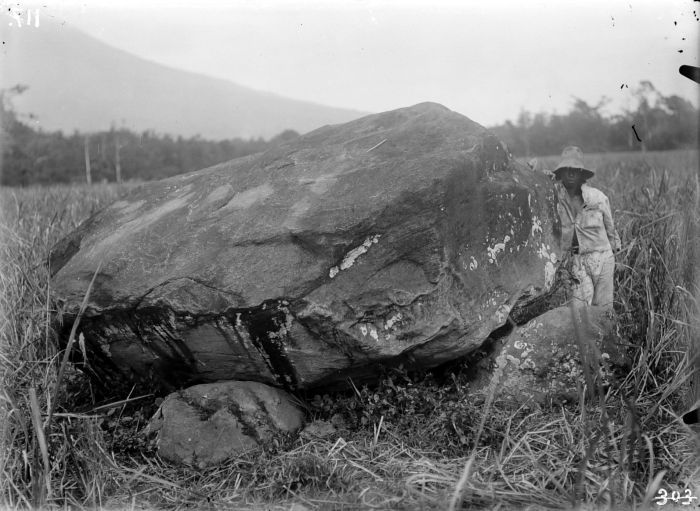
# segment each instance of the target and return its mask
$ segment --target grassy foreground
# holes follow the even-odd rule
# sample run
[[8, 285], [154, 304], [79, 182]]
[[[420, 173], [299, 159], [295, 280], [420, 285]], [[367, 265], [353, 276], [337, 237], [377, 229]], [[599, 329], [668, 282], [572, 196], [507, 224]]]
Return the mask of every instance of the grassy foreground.
[[[5, 508], [214, 509], [551, 509], [694, 509], [698, 504], [658, 506], [651, 500], [660, 488], [700, 497], [699, 437], [677, 417], [700, 396], [692, 358], [698, 348], [698, 283], [700, 279], [700, 191], [697, 150], [665, 153], [596, 155], [592, 160], [599, 173], [591, 183], [608, 193], [623, 243], [616, 274], [616, 314], [619, 336], [629, 344], [634, 363], [622, 384], [591, 400], [582, 390], [579, 403], [553, 409], [511, 408], [497, 400], [481, 404], [470, 397], [464, 366], [439, 374], [407, 374], [399, 369], [387, 373], [376, 388], [357, 388], [345, 394], [306, 396], [310, 417], [334, 422], [337, 431], [325, 437], [288, 438], [217, 468], [199, 469], [170, 466], [158, 458], [151, 439], [137, 435], [156, 407], [154, 396], [120, 403], [97, 402], [89, 382], [68, 363], [59, 377], [63, 354], [53, 342], [48, 321], [51, 311], [48, 271], [44, 264], [49, 248], [97, 209], [124, 193], [129, 186], [104, 185], [0, 190], [0, 441], [0, 506]], [[544, 158], [544, 166], [551, 169], [557, 158]]]

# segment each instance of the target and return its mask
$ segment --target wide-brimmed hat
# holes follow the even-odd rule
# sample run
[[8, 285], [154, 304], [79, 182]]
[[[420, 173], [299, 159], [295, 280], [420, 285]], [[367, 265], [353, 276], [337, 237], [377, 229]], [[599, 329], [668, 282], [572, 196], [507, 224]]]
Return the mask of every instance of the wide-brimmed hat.
[[562, 153], [562, 159], [554, 171], [554, 174], [559, 178], [558, 172], [564, 169], [571, 168], [580, 170], [585, 179], [589, 179], [595, 175], [594, 171], [586, 168], [583, 159], [583, 153], [579, 147], [573, 146], [569, 146], [564, 149]]

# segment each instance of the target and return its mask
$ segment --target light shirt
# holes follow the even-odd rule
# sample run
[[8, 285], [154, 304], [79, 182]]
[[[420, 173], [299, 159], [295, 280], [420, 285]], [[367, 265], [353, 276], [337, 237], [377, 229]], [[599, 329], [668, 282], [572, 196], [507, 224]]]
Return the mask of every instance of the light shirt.
[[608, 198], [604, 193], [597, 189], [585, 184], [581, 186], [583, 201], [583, 206], [580, 210], [569, 196], [563, 185], [556, 183], [557, 194], [558, 198], [557, 209], [562, 224], [561, 250], [567, 250], [571, 248], [574, 232], [578, 241], [579, 253], [583, 254], [598, 251], [611, 250], [616, 251], [620, 249], [620, 237], [615, 229]]

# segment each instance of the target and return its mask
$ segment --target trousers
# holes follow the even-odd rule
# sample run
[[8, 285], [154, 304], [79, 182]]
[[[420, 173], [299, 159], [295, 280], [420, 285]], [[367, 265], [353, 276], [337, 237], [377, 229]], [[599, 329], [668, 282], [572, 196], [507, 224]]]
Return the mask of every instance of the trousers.
[[572, 271], [574, 278], [578, 281], [573, 284], [573, 299], [580, 304], [606, 306], [612, 308], [613, 304], [614, 278], [615, 259], [612, 250], [596, 251], [583, 254], [573, 254]]

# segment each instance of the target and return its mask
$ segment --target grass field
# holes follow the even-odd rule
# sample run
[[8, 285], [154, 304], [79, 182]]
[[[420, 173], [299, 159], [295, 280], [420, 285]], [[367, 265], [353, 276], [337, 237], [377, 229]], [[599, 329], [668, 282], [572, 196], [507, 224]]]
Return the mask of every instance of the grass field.
[[[338, 433], [325, 438], [289, 438], [217, 468], [200, 469], [171, 466], [157, 458], [152, 440], [138, 434], [155, 408], [154, 397], [115, 405], [95, 401], [89, 381], [63, 360], [50, 332], [51, 292], [45, 260], [51, 246], [91, 214], [129, 189], [130, 185], [73, 186], [0, 190], [0, 327], [2, 386], [0, 393], [0, 506], [7, 508], [214, 509], [541, 509], [637, 509], [658, 507], [651, 499], [662, 489], [700, 496], [699, 436], [677, 417], [700, 396], [692, 358], [698, 339], [698, 283], [700, 279], [700, 191], [697, 150], [659, 153], [593, 155], [590, 160], [598, 172], [592, 183], [609, 195], [623, 246], [616, 274], [616, 318], [619, 335], [629, 346], [635, 364], [620, 384], [595, 400], [581, 393], [580, 402], [554, 409], [513, 410], [497, 402], [473, 403], [460, 366], [448, 374], [407, 374], [399, 369], [386, 374], [378, 386], [335, 395], [305, 395], [313, 418], [336, 421]], [[541, 158], [543, 168], [553, 168], [557, 158]]]

